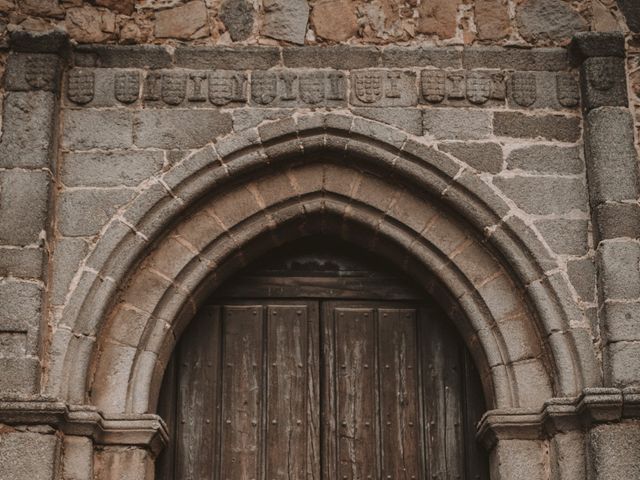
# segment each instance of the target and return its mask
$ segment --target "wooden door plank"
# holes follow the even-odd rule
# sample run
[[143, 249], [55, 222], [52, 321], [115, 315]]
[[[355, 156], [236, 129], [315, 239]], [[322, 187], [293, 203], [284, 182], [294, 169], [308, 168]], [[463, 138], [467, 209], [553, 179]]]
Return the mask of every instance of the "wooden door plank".
[[160, 392], [157, 413], [165, 422], [169, 436], [168, 443], [161, 453], [156, 464], [156, 480], [174, 480], [174, 469], [176, 441], [176, 411], [177, 405], [176, 396], [177, 392], [176, 379], [176, 356], [172, 355], [166, 368]]
[[376, 363], [376, 327], [373, 308], [335, 308], [336, 320], [336, 383], [337, 399], [336, 417], [338, 424], [338, 442], [339, 478], [346, 480], [362, 480], [378, 478], [378, 470], [379, 448], [377, 436], [377, 411], [376, 406], [377, 386]]
[[219, 373], [220, 316], [218, 307], [204, 308], [195, 319], [193, 324], [185, 332], [181, 341], [177, 359], [177, 410], [175, 479], [198, 480], [202, 478], [210, 478], [215, 460], [216, 446], [216, 415], [215, 410], [219, 381]]
[[266, 478], [270, 480], [298, 480], [307, 478], [307, 436], [308, 423], [307, 419], [308, 365], [308, 335], [307, 324], [308, 310], [306, 305], [269, 305], [267, 309], [267, 332], [266, 345], [267, 367], [266, 399], [267, 405], [266, 432]]
[[322, 355], [321, 360], [321, 390], [320, 394], [321, 422], [320, 438], [321, 448], [321, 479], [338, 479], [337, 440], [336, 407], [336, 389], [335, 330], [334, 306], [329, 302], [320, 304], [321, 320], [320, 330]]
[[419, 367], [417, 356], [416, 333], [416, 309], [395, 309], [385, 308], [378, 311], [378, 322], [380, 389], [380, 414], [381, 436], [382, 478], [397, 480], [414, 480], [422, 477], [419, 406], [418, 379], [417, 374]]
[[308, 312], [307, 320], [308, 340], [307, 371], [307, 426], [307, 480], [321, 480], [321, 447], [320, 443], [321, 431], [320, 421], [321, 417], [320, 396], [320, 333], [319, 302], [308, 302], [307, 308]]
[[422, 378], [424, 393], [426, 455], [430, 480], [463, 479], [464, 471], [464, 444], [462, 418], [462, 347], [454, 328], [436, 312], [430, 309], [421, 309], [420, 334], [423, 374]]
[[263, 330], [263, 307], [259, 305], [245, 305], [241, 306], [224, 306], [223, 311], [223, 358], [222, 425], [222, 439], [220, 463], [220, 480], [257, 480], [261, 478], [262, 466], [261, 450], [263, 418], [262, 409], [263, 387], [263, 350], [262, 346]]
[[482, 447], [476, 439], [477, 424], [486, 410], [480, 377], [469, 353], [465, 350], [464, 361], [464, 432], [465, 438], [464, 453], [466, 464], [466, 480], [489, 480], [489, 475], [488, 458]]

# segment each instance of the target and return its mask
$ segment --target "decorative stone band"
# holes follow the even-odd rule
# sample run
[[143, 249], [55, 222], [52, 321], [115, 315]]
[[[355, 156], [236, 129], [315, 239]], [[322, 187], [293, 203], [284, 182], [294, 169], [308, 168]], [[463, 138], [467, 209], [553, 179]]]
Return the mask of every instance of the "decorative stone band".
[[50, 401], [20, 402], [0, 402], [0, 423], [11, 425], [49, 425], [59, 429], [66, 434], [89, 437], [98, 445], [120, 445], [137, 446], [147, 448], [155, 454], [159, 453], [167, 444], [169, 438], [166, 426], [161, 418], [154, 414], [113, 415], [102, 414], [90, 406], [68, 406], [61, 402]]
[[[266, 70], [201, 70], [167, 69], [155, 70], [99, 68], [71, 68], [66, 79], [66, 95], [70, 106], [113, 107], [131, 106], [160, 107], [240, 107], [248, 105], [255, 107], [342, 107], [348, 104], [359, 107], [379, 107], [416, 106], [420, 104], [440, 106], [481, 106], [523, 108], [540, 108], [560, 110], [579, 106], [580, 98], [577, 76], [572, 72], [511, 71], [492, 69], [453, 70], [436, 68], [339, 70], [332, 69], [312, 70], [277, 68]], [[31, 65], [41, 65], [36, 57], [24, 60], [24, 84], [33, 85], [37, 73]]]
[[534, 440], [552, 437], [558, 431], [580, 430], [594, 424], [615, 422], [627, 418], [636, 418], [640, 413], [640, 388], [635, 387], [626, 389], [606, 388], [587, 388], [580, 396], [573, 398], [557, 398], [547, 401], [541, 411], [526, 411], [522, 409], [492, 410], [485, 413], [479, 424], [477, 436], [487, 449], [491, 449], [497, 441], [512, 439]]

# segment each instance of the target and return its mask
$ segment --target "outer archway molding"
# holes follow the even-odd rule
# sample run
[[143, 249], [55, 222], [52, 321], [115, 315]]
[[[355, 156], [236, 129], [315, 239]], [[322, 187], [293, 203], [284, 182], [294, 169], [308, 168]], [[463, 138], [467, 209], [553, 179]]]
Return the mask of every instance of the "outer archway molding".
[[[572, 303], [566, 279], [556, 271], [557, 265], [527, 225], [511, 212], [510, 206], [472, 171], [452, 157], [420, 143], [400, 130], [375, 122], [340, 114], [313, 113], [266, 124], [220, 140], [207, 146], [174, 167], [128, 205], [107, 226], [101, 239], [84, 263], [82, 274], [64, 312], [61, 326], [56, 333], [51, 351], [50, 391], [64, 393], [70, 402], [81, 403], [97, 397], [90, 373], [101, 370], [101, 359], [110, 357], [103, 341], [106, 320], [118, 297], [126, 297], [133, 276], [150, 251], [164, 244], [167, 231], [187, 215], [192, 215], [210, 192], [222, 191], [230, 185], [291, 164], [316, 163], [328, 158], [334, 164], [348, 157], [349, 164], [382, 175], [386, 181], [406, 184], [456, 213], [497, 257], [518, 289], [525, 293], [531, 320], [549, 353], [545, 368], [555, 381], [551, 387], [555, 396], [576, 396], [585, 386], [598, 385], [596, 361], [587, 332], [581, 329], [581, 314]], [[155, 357], [112, 345], [119, 350], [117, 357], [111, 357], [112, 372], [103, 374], [115, 378], [122, 369], [133, 372], [128, 379], [150, 381], [149, 375], [141, 374], [141, 362], [155, 363]], [[177, 287], [170, 278], [155, 278], [162, 305], [174, 304], [174, 312], [180, 312], [182, 305], [189, 305], [191, 310], [197, 307], [188, 291]], [[134, 409], [130, 396], [128, 401], [105, 404], [117, 411], [139, 410], [144, 403], [136, 400]], [[201, 272], [181, 286], [195, 289], [203, 279], [212, 276], [209, 268], [200, 266]], [[509, 407], [521, 405], [522, 400], [501, 400], [496, 406]], [[514, 378], [505, 375], [504, 381], [515, 385]]]

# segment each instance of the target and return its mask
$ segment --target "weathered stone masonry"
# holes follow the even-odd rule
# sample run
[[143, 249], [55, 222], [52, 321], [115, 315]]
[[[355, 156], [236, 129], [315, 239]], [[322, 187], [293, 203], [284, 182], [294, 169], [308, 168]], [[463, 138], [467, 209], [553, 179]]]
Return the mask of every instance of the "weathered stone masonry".
[[158, 47], [67, 46], [63, 36], [15, 34], [7, 63], [0, 163], [0, 366], [0, 465], [15, 479], [153, 478], [153, 459], [167, 439], [162, 420], [154, 414], [160, 380], [175, 341], [200, 304], [226, 278], [267, 250], [305, 233], [334, 233], [391, 260], [446, 304], [478, 365], [490, 408], [479, 427], [479, 436], [491, 454], [492, 479], [603, 479], [639, 477], [640, 330], [637, 317], [640, 294], [637, 162], [624, 68], [624, 41], [618, 34], [580, 34], [570, 48], [508, 49], [493, 47]]

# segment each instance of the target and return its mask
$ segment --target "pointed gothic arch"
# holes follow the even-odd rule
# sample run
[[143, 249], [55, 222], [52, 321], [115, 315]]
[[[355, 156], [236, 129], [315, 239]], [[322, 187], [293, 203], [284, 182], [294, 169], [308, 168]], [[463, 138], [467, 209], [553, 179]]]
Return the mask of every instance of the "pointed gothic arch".
[[[208, 145], [172, 168], [116, 215], [104, 230], [104, 235], [84, 262], [50, 350], [51, 368], [65, 374], [50, 376], [64, 380], [47, 388], [77, 402], [87, 401], [108, 413], [151, 412], [164, 365], [178, 334], [193, 315], [202, 298], [249, 259], [286, 240], [303, 234], [329, 232], [357, 242], [378, 239], [371, 249], [401, 265], [427, 289], [436, 289], [452, 301], [446, 306], [462, 310], [467, 323], [458, 326], [483, 374], [488, 400], [493, 407], [538, 407], [545, 398], [578, 394], [584, 387], [596, 384], [595, 358], [587, 332], [570, 326], [581, 318], [569, 298], [567, 283], [540, 240], [487, 183], [452, 157], [423, 145], [393, 127], [344, 115], [316, 113], [266, 124]], [[418, 227], [420, 215], [432, 208], [446, 213], [437, 217], [453, 238], [462, 237], [461, 245], [438, 239], [432, 230]], [[390, 205], [381, 205], [400, 189], [406, 197], [404, 211], [393, 214]], [[296, 169], [300, 169], [288, 190], [278, 187]], [[477, 268], [486, 260], [491, 275], [478, 278]], [[188, 246], [176, 240], [182, 235], [192, 235]], [[204, 217], [210, 225], [206, 232], [201, 231]], [[473, 248], [477, 258], [464, 257]], [[342, 158], [348, 158], [349, 169], [341, 164]]]

